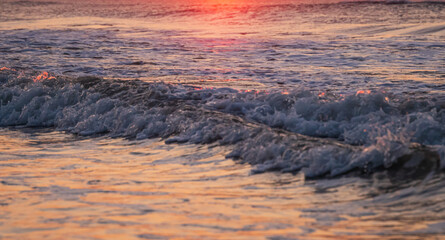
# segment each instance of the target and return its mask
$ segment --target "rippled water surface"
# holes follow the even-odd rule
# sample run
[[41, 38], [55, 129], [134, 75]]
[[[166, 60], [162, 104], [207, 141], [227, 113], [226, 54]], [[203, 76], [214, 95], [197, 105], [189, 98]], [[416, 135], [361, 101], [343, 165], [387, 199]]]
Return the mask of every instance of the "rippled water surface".
[[259, 89], [274, 87], [292, 88], [297, 84], [314, 90], [325, 89], [342, 93], [356, 92], [358, 88], [386, 88], [396, 92], [431, 91], [443, 93], [444, 62], [445, 4], [440, 2], [417, 2], [402, 4], [391, 4], [371, 2], [355, 2], [337, 3], [333, 2], [265, 1], [168, 1], [164, 4], [147, 1], [14, 1], [6, 0], [2, 2], [0, 29], [2, 65], [26, 67], [70, 75], [88, 74], [114, 78], [135, 78], [215, 86], [230, 86]]
[[444, 234], [443, 199], [445, 195], [443, 174], [433, 176], [426, 180], [414, 180], [402, 183], [393, 183], [383, 176], [371, 178], [349, 178], [329, 180], [305, 181], [302, 175], [272, 173], [249, 175], [250, 166], [237, 164], [223, 156], [228, 150], [217, 146], [175, 145], [166, 145], [158, 140], [130, 141], [120, 139], [75, 137], [50, 130], [2, 130], [1, 145], [1, 201], [0, 232], [4, 239], [76, 238], [87, 239], [264, 239], [299, 239], [330, 238], [355, 239], [359, 238], [382, 239], [408, 239], [433, 238]]
[[292, 1], [215, 0], [163, 1], [124, 0], [37, 1], [0, 0], [0, 239], [266, 239], [270, 240], [317, 239], [443, 239], [445, 231], [445, 3], [441, 1]]

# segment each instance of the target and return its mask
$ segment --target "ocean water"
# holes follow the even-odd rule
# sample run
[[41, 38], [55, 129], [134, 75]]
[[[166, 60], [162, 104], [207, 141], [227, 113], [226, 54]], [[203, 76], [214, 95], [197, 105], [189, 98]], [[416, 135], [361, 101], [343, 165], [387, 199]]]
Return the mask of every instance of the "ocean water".
[[445, 239], [445, 12], [445, 1], [374, 1], [218, 0], [158, 1], [134, 0], [26, 1], [0, 0], [0, 239], [353, 239]]

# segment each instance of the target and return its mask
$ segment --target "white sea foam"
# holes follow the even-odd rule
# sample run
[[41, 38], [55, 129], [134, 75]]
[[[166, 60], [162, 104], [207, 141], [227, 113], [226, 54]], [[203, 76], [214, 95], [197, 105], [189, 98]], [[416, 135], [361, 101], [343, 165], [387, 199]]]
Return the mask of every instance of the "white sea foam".
[[[401, 165], [418, 157], [417, 151], [423, 154], [417, 165], [425, 161], [441, 161], [440, 167], [444, 169], [445, 121], [445, 110], [438, 99], [409, 100], [408, 96], [393, 97], [380, 91], [343, 97], [329, 94], [320, 96], [310, 91], [300, 90], [283, 93], [278, 91], [266, 92], [240, 92], [229, 88], [196, 90], [188, 86], [146, 83], [139, 81], [112, 81], [93, 78], [70, 79], [61, 77], [34, 82], [28, 73], [24, 74], [7, 70], [1, 72], [0, 109], [0, 126], [55, 127], [60, 130], [82, 135], [108, 134], [113, 137], [123, 137], [140, 139], [158, 137], [165, 138], [167, 143], [186, 142], [199, 144], [214, 143], [233, 145], [233, 151], [227, 156], [255, 165], [254, 172], [277, 170], [288, 172], [303, 171], [307, 177], [336, 176], [355, 170], [369, 172]], [[436, 146], [427, 148], [415, 145], [415, 143]]]

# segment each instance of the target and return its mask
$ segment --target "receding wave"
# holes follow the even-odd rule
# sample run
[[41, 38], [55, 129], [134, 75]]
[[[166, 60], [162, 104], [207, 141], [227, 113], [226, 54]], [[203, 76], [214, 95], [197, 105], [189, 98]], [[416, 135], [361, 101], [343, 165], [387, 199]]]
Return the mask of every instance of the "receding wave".
[[355, 95], [343, 96], [326, 93], [316, 93], [302, 89], [286, 92], [277, 90], [267, 91], [240, 91], [228, 88], [205, 89], [189, 86], [142, 82], [137, 80], [126, 81], [106, 80], [94, 77], [71, 78], [44, 73], [24, 72], [3, 68], [0, 72], [0, 126], [53, 127], [68, 132], [85, 136], [103, 134], [134, 139], [163, 138], [168, 143], [184, 143], [229, 145], [233, 150], [227, 157], [253, 165], [253, 172], [275, 171], [292, 172], [304, 172], [306, 177], [331, 177], [349, 173], [366, 174], [386, 169], [414, 177], [445, 168], [445, 100], [440, 98], [422, 99], [407, 96], [393, 96], [389, 93], [360, 90]]

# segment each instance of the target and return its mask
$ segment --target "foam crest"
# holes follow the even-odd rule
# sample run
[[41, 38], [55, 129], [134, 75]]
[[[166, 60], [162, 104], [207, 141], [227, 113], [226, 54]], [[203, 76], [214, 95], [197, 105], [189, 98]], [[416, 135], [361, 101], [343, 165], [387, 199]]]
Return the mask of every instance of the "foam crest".
[[[396, 99], [382, 92], [372, 92], [348, 96], [322, 95], [301, 89], [288, 92], [254, 92], [238, 91], [229, 88], [196, 90], [192, 87], [135, 81], [113, 81], [90, 77], [71, 79], [60, 77], [48, 77], [40, 81], [33, 81], [34, 73], [23, 73], [4, 69], [1, 73], [0, 108], [0, 126], [54, 127], [58, 129], [85, 136], [100, 134], [107, 134], [112, 137], [124, 137], [133, 139], [164, 138], [167, 143], [183, 143], [231, 145], [233, 151], [227, 156], [253, 165], [255, 173], [276, 170], [287, 172], [304, 172], [307, 177], [337, 176], [351, 172], [370, 173], [383, 169], [413, 169], [420, 165], [431, 166], [427, 172], [444, 167], [445, 113], [438, 100], [417, 100], [418, 106], [407, 109], [402, 99]], [[428, 148], [422, 145], [435, 145]]]

